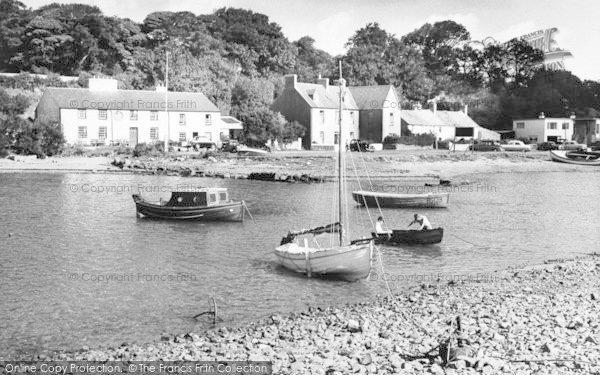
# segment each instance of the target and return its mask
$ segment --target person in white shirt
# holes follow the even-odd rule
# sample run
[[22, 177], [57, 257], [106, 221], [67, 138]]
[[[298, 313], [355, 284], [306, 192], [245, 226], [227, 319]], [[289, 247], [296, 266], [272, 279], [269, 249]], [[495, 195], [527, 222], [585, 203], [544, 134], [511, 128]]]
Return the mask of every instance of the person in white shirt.
[[428, 219], [424, 216], [419, 214], [415, 214], [414, 216], [414, 220], [410, 223], [408, 227], [409, 227], [416, 223], [420, 225], [420, 228], [417, 230], [429, 230], [433, 229], [431, 224]]
[[379, 234], [390, 234], [393, 232], [390, 230], [385, 230], [384, 227], [384, 221], [382, 216], [378, 217], [375, 227], [376, 233]]

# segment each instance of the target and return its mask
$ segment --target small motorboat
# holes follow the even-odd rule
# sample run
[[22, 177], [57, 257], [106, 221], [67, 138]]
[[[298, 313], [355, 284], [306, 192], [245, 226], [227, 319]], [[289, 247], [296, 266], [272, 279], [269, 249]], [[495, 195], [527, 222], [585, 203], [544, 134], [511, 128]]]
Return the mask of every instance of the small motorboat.
[[134, 201], [136, 205], [136, 214], [138, 218], [144, 217], [156, 219], [177, 220], [225, 221], [244, 221], [244, 201], [238, 202], [231, 201], [226, 188], [199, 188], [198, 190], [188, 191], [173, 191], [171, 197], [168, 201], [161, 200], [155, 203], [145, 201], [140, 195], [136, 194], [132, 195]]
[[567, 151], [551, 150], [550, 153], [551, 158], [553, 161], [573, 164], [582, 165], [600, 165], [600, 152], [596, 151]]
[[449, 199], [449, 193], [427, 193], [411, 194], [393, 193], [375, 192], [362, 190], [360, 191], [353, 191], [352, 194], [354, 200], [361, 205], [369, 207], [403, 208], [443, 208], [447, 207]]
[[432, 244], [441, 243], [443, 236], [443, 227], [426, 230], [428, 229], [420, 230], [393, 230], [391, 234], [378, 234], [374, 232], [372, 234], [375, 244], [385, 244], [389, 245], [404, 244]]
[[246, 147], [244, 146], [239, 146], [237, 149], [238, 156], [244, 157], [251, 156], [270, 156], [269, 151], [263, 149]]

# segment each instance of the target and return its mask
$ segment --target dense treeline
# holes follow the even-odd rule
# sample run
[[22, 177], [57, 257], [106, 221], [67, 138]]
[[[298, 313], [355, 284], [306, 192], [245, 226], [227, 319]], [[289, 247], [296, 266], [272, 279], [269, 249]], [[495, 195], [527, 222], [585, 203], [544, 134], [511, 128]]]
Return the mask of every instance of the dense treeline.
[[189, 12], [156, 12], [148, 14], [141, 24], [125, 18], [104, 16], [98, 7], [80, 4], [52, 4], [35, 9], [28, 8], [18, 0], [0, 0], [0, 71], [49, 73], [80, 76], [82, 84], [92, 75], [108, 75], [116, 77], [124, 89], [150, 89], [164, 82], [166, 53], [169, 52], [169, 86], [172, 91], [202, 91], [224, 111], [239, 118], [246, 124], [245, 135], [247, 139], [302, 135], [304, 130], [297, 124], [286, 124], [285, 119], [269, 110], [269, 105], [281, 87], [283, 74], [297, 73], [300, 80], [312, 82], [319, 75], [337, 78], [336, 61], [343, 57], [344, 73], [351, 85], [392, 84], [402, 93], [404, 108], [418, 104], [426, 107], [431, 99], [437, 98], [439, 108], [458, 109], [468, 103], [471, 116], [483, 126], [498, 129], [509, 127], [512, 118], [534, 116], [543, 111], [553, 116], [600, 114], [600, 83], [581, 80], [569, 72], [546, 71], [541, 68], [542, 53], [517, 38], [502, 44], [474, 42], [465, 27], [451, 20], [426, 25], [399, 38], [384, 30], [376, 23], [370, 23], [357, 30], [348, 41], [346, 55], [334, 57], [314, 46], [315, 42], [309, 35], [292, 42], [287, 39], [279, 26], [265, 15], [242, 9], [222, 8], [211, 14], [197, 16]]

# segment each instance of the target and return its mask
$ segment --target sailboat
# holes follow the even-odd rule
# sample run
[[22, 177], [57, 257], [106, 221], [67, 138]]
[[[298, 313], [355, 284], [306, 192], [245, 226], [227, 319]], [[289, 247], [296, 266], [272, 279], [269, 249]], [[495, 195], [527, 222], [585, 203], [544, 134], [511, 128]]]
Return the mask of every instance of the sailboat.
[[[290, 231], [282, 240], [279, 247], [275, 248], [275, 254], [279, 264], [292, 271], [305, 274], [309, 277], [317, 274], [322, 278], [327, 278], [354, 281], [366, 278], [370, 273], [373, 254], [373, 239], [369, 238], [350, 241], [345, 241], [345, 224], [341, 221], [344, 217], [343, 186], [342, 139], [342, 107], [344, 84], [342, 77], [341, 60], [339, 66], [340, 78], [339, 83], [339, 116], [338, 121], [339, 125], [338, 148], [338, 222], [309, 229]], [[337, 244], [331, 244], [322, 248], [316, 239], [310, 245], [307, 237], [300, 241], [298, 236], [311, 234], [315, 236], [324, 233], [339, 233]]]

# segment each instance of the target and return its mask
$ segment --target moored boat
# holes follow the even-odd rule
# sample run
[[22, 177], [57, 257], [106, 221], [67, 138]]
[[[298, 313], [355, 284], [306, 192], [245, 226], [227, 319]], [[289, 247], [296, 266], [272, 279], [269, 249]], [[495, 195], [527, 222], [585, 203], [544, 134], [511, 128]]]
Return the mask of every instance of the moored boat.
[[[292, 271], [306, 274], [309, 278], [314, 274], [324, 276], [328, 279], [340, 279], [348, 281], [355, 281], [366, 278], [370, 274], [373, 252], [373, 239], [369, 238], [363, 240], [349, 241], [344, 232], [346, 228], [342, 222], [345, 217], [344, 212], [343, 191], [344, 191], [342, 174], [345, 169], [342, 148], [343, 129], [342, 124], [342, 116], [338, 116], [338, 170], [338, 190], [337, 195], [338, 209], [337, 215], [339, 222], [307, 230], [291, 231], [284, 237], [274, 253], [279, 264]], [[301, 241], [297, 236], [310, 235], [314, 236], [325, 233], [339, 233], [337, 240], [330, 236], [330, 241], [327, 246], [321, 246], [317, 238], [313, 237], [310, 247], [307, 237]], [[344, 85], [340, 61], [339, 113], [343, 110]]]
[[375, 192], [362, 190], [360, 191], [353, 191], [352, 194], [354, 200], [361, 205], [369, 207], [404, 208], [443, 208], [447, 207], [449, 199], [449, 193], [432, 193], [410, 194], [393, 193]]
[[443, 236], [443, 228], [435, 228], [429, 230], [425, 229], [421, 230], [393, 230], [391, 234], [378, 234], [374, 232], [372, 234], [376, 245], [377, 244], [386, 244], [390, 245], [401, 244], [432, 244], [441, 243]]
[[550, 153], [551, 158], [553, 161], [580, 165], [600, 165], [600, 152], [590, 151], [567, 151], [552, 150]]
[[139, 217], [144, 217], [156, 219], [179, 220], [220, 221], [244, 221], [244, 201], [238, 202], [231, 201], [226, 188], [201, 188], [193, 191], [174, 191], [168, 201], [150, 202], [143, 199], [140, 195], [136, 194], [132, 196], [136, 206], [136, 215]]

